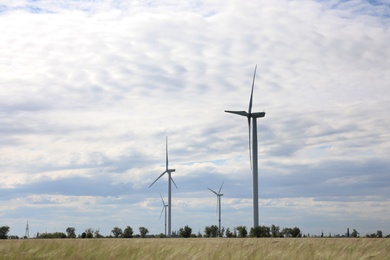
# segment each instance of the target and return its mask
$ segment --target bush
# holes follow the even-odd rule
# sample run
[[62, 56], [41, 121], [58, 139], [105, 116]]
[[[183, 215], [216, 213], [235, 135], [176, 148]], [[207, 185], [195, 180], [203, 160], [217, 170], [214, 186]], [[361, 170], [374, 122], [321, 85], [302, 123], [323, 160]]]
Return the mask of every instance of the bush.
[[54, 233], [43, 233], [38, 236], [37, 237], [37, 238], [44, 239], [54, 239], [65, 238], [67, 237], [65, 233], [61, 232], [56, 232]]

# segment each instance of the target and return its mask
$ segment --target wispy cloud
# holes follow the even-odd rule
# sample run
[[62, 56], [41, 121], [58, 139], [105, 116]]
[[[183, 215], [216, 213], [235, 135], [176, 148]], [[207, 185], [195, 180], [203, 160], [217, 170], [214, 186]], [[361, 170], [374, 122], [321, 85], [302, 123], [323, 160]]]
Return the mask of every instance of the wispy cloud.
[[[165, 135], [169, 136], [170, 165], [178, 170], [172, 175], [179, 188], [173, 191], [173, 228], [178, 229], [187, 224], [198, 230], [215, 223], [215, 199], [206, 187], [217, 187], [224, 179], [223, 226], [251, 225], [251, 176], [248, 151], [248, 131], [245, 119], [226, 114], [224, 110], [247, 110], [254, 66], [258, 65], [253, 110], [266, 112], [266, 117], [258, 121], [259, 141], [260, 223], [299, 226], [307, 232], [315, 233], [325, 220], [332, 215], [332, 222], [326, 221], [325, 227], [331, 232], [342, 232], [350, 222], [362, 234], [380, 229], [387, 233], [385, 208], [388, 200], [389, 144], [388, 88], [390, 60], [389, 5], [384, 1], [279, 1], [266, 3], [254, 1], [205, 2], [197, 1], [179, 3], [167, 1], [43, 1], [3, 1], [0, 7], [0, 72], [0, 166], [0, 206], [3, 220], [11, 225], [11, 232], [20, 235], [24, 232], [23, 224], [27, 218], [36, 232], [49, 228], [60, 230], [76, 224], [78, 232], [93, 225], [107, 235], [114, 226], [147, 226], [153, 234], [162, 232], [163, 224], [157, 221], [161, 210], [159, 192], [166, 193], [166, 178], [147, 188], [165, 168]], [[64, 215], [77, 216], [77, 224], [69, 223]], [[320, 217], [312, 218], [315, 210]]]

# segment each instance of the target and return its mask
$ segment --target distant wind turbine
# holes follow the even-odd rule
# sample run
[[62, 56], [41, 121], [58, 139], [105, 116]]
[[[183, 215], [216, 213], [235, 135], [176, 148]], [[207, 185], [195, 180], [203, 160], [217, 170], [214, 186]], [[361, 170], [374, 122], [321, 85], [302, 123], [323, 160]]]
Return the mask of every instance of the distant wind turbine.
[[217, 196], [217, 205], [219, 213], [219, 235], [221, 232], [221, 196], [222, 196], [224, 195], [220, 193], [223, 185], [224, 183], [223, 181], [221, 185], [221, 186], [218, 192], [218, 193], [213, 190], [209, 188], [207, 188]]
[[168, 204], [165, 204], [165, 202], [160, 192], [161, 201], [162, 199], [163, 206], [160, 216], [160, 220], [162, 215], [162, 214], [165, 210], [165, 236], [167, 236], [167, 213], [166, 209], [168, 206]]
[[[231, 111], [225, 110], [225, 112], [231, 113], [247, 117], [248, 121], [249, 137], [249, 149], [250, 159], [253, 172], [253, 215], [254, 227], [258, 227], [259, 223], [258, 196], [258, 167], [257, 132], [257, 118], [265, 117], [265, 112], [258, 112], [252, 113], [252, 106], [253, 92], [255, 80], [257, 65], [256, 65], [253, 78], [251, 94], [249, 104], [248, 112], [244, 111]], [[252, 142], [252, 158], [251, 155], [251, 117], [252, 119], [252, 131], [253, 135]], [[253, 167], [252, 165], [253, 160]]]
[[173, 181], [173, 183], [177, 189], [177, 186], [173, 180], [170, 173], [175, 172], [175, 169], [169, 169], [168, 164], [168, 137], [166, 137], [166, 169], [149, 187], [149, 188], [159, 179], [166, 173], [168, 174], [168, 236], [166, 237], [171, 237], [171, 204], [172, 206], [171, 199], [171, 184]]

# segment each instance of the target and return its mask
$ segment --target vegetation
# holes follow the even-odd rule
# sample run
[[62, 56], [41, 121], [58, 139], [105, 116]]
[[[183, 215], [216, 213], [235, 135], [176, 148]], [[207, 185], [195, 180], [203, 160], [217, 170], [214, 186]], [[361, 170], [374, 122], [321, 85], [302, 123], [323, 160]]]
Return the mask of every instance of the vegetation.
[[271, 235], [270, 228], [265, 226], [256, 226], [258, 227], [251, 228], [250, 233], [250, 237], [270, 237]]
[[246, 237], [248, 232], [247, 231], [246, 226], [239, 226], [236, 228], [238, 232], [238, 237], [244, 238]]
[[149, 232], [147, 228], [143, 227], [139, 227], [140, 236], [141, 238], [145, 238], [146, 236]]
[[51, 239], [66, 238], [66, 234], [62, 232], [56, 232], [52, 233], [42, 233], [38, 235], [37, 234], [37, 238], [42, 239]]
[[179, 232], [180, 236], [184, 238], [188, 238], [191, 237], [192, 230], [187, 224], [184, 228], [180, 228]]
[[380, 238], [263, 238], [237, 238], [233, 239], [225, 238], [178, 238], [162, 239], [158, 238], [142, 239], [106, 239], [52, 239], [48, 240], [38, 239], [8, 240], [0, 242], [0, 254], [2, 259], [190, 259], [319, 259], [390, 259], [390, 239]]
[[8, 237], [8, 233], [10, 229], [10, 227], [8, 226], [1, 226], [0, 229], [0, 239], [7, 239]]
[[66, 229], [67, 237], [68, 238], [76, 238], [75, 229], [74, 227], [69, 227]]
[[114, 227], [112, 231], [111, 231], [113, 235], [115, 238], [119, 238], [122, 234], [122, 229], [116, 226], [117, 227]]
[[210, 226], [206, 226], [205, 229], [204, 234], [205, 232], [205, 237], [217, 237], [218, 233], [218, 227], [216, 225], [212, 225]]
[[[302, 234], [298, 227], [290, 228], [284, 228], [281, 230], [279, 226], [271, 225], [273, 226], [259, 226], [250, 229], [249, 237], [254, 238], [265, 238], [269, 237], [278, 238], [297, 238], [301, 237], [326, 238], [360, 238], [359, 232], [355, 229], [350, 233], [348, 228], [345, 234], [329, 234], [329, 236], [324, 236], [323, 231], [320, 236], [307, 234]], [[234, 227], [233, 232], [228, 228], [222, 227], [220, 231], [216, 225], [206, 226], [204, 230], [204, 236], [199, 230], [198, 234], [192, 234], [192, 228], [187, 225], [183, 228], [180, 228], [179, 231], [172, 231], [171, 237], [175, 238], [179, 237], [188, 238], [190, 237], [195, 238], [207, 237], [208, 238], [222, 237], [231, 238], [244, 238], [248, 236], [248, 232], [246, 226], [240, 226]], [[129, 226], [128, 226], [123, 230], [117, 226], [111, 230], [110, 235], [105, 238], [109, 238], [163, 238], [167, 237], [164, 233], [147, 235], [150, 231], [145, 227], [139, 227], [139, 234], [133, 235], [134, 233], [133, 229]], [[68, 227], [66, 230], [66, 234], [62, 232], [48, 233], [37, 233], [35, 238], [76, 238], [75, 227]], [[79, 238], [104, 238], [100, 233], [99, 229], [95, 230], [91, 228], [87, 228], [82, 234], [77, 236]], [[7, 226], [0, 226], [0, 239], [19, 239], [19, 237], [14, 235], [8, 235], [10, 228]], [[390, 234], [384, 237], [382, 230], [376, 230], [378, 232], [364, 235], [367, 238], [390, 238]]]
[[124, 230], [122, 234], [123, 237], [126, 238], [132, 238], [133, 236], [133, 229], [129, 226], [127, 226]]

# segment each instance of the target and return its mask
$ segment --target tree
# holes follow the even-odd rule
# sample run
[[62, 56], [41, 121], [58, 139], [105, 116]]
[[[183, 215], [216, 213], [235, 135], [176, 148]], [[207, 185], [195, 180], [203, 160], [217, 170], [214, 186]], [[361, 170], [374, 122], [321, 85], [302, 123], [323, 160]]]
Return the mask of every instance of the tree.
[[236, 228], [238, 232], [238, 237], [242, 237], [242, 238], [246, 237], [248, 232], [247, 231], [246, 226], [239, 226]]
[[272, 225], [270, 230], [272, 238], [273, 237], [281, 237], [282, 235], [280, 231], [280, 227], [278, 226]]
[[94, 237], [97, 238], [103, 238], [104, 236], [100, 234], [100, 230], [98, 229], [94, 231]]
[[225, 236], [228, 237], [233, 237], [233, 233], [231, 232], [229, 228], [226, 228]]
[[[284, 228], [281, 233], [286, 237], [302, 237], [302, 235], [300, 229], [297, 227], [293, 227], [295, 228]], [[322, 233], [322, 235], [321, 238], [323, 235]]]
[[218, 226], [214, 225], [210, 225], [212, 226], [206, 226], [205, 229], [205, 237], [217, 237], [218, 231]]
[[302, 237], [302, 235], [300, 229], [298, 227], [294, 227], [292, 230], [292, 237]]
[[381, 230], [377, 230], [377, 235], [375, 235], [379, 238], [382, 238], [383, 236], [383, 232]]
[[355, 230], [357, 229], [353, 229], [352, 234], [351, 232], [351, 237], [356, 237], [354, 238], [359, 237], [359, 233]]
[[225, 229], [223, 226], [219, 232], [218, 230], [218, 235], [219, 237], [223, 237], [224, 231], [225, 233]]
[[8, 237], [8, 233], [10, 229], [10, 227], [8, 226], [1, 226], [0, 229], [0, 239], [7, 239]]
[[258, 227], [251, 228], [250, 233], [250, 237], [270, 237], [270, 228], [266, 226], [256, 226]]
[[124, 230], [122, 234], [123, 237], [126, 238], [132, 238], [133, 236], [133, 229], [129, 226], [127, 226]]
[[139, 230], [141, 238], [145, 238], [147, 233], [149, 233], [148, 229], [144, 227], [139, 227]]
[[116, 228], [115, 226], [111, 232], [113, 233], [113, 234], [115, 238], [117, 238], [121, 236], [122, 234], [122, 229], [116, 226]]
[[93, 236], [94, 230], [92, 228], [88, 228], [85, 230], [86, 236], [86, 238], [93, 238]]
[[75, 229], [75, 227], [69, 227], [66, 229], [67, 237], [68, 238], [76, 238]]
[[211, 237], [211, 230], [210, 226], [206, 226], [204, 232], [205, 233], [204, 236], [207, 237]]
[[184, 238], [189, 238], [191, 236], [192, 230], [187, 224], [184, 228], [180, 228], [179, 231], [180, 236]]

